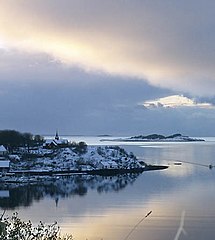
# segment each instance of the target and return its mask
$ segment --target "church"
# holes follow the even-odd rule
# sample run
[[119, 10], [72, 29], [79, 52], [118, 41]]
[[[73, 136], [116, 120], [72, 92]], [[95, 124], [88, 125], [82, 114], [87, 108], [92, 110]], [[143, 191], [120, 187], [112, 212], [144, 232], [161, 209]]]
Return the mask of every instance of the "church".
[[51, 149], [58, 148], [67, 147], [69, 143], [70, 142], [66, 139], [63, 139], [59, 137], [58, 131], [57, 130], [54, 138], [55, 139], [47, 139], [43, 145], [43, 148], [47, 149]]

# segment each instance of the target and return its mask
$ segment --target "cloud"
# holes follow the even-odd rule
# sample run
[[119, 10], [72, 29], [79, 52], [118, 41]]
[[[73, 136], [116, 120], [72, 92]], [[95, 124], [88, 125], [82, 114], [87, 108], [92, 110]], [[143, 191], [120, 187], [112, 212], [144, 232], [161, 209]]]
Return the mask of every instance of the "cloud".
[[[149, 99], [153, 99], [157, 96], [168, 96], [172, 93], [163, 89], [152, 87], [145, 82], [140, 80], [122, 79], [110, 75], [102, 76], [95, 74], [89, 74], [83, 71], [67, 68], [63, 68], [60, 64], [51, 63], [47, 66], [43, 66], [47, 60], [40, 55], [30, 62], [33, 66], [28, 69], [28, 65], [29, 61], [23, 56], [17, 57], [20, 61], [26, 59], [25, 68], [14, 71], [12, 70], [0, 76], [1, 81], [0, 106], [1, 112], [0, 125], [2, 129], [15, 129], [24, 132], [30, 132], [44, 134], [52, 134], [58, 129], [61, 134], [78, 134], [91, 135], [100, 134], [127, 135], [150, 134], [155, 132], [160, 134], [169, 135], [176, 132], [191, 136], [213, 136], [215, 129], [214, 124], [215, 112], [210, 109], [190, 107], [182, 108], [158, 108], [158, 111], [146, 111], [145, 108], [137, 105], [141, 101]], [[34, 62], [39, 63], [34, 66]], [[16, 67], [20, 67], [17, 63]]]
[[29, 56], [17, 52], [13, 58], [13, 52], [2, 52], [5, 56], [4, 68], [9, 68], [3, 73], [1, 70], [0, 81], [0, 107], [2, 114], [0, 120], [0, 125], [2, 129], [16, 129], [24, 132], [28, 131], [36, 133], [47, 134], [52, 134], [57, 128], [61, 134], [119, 134], [123, 134], [134, 131], [137, 126], [135, 118], [142, 126], [142, 116], [143, 110], [136, 107], [136, 103], [143, 99], [148, 99], [168, 92], [161, 89], [150, 86], [146, 82], [139, 80], [122, 79], [111, 75], [107, 75], [89, 74], [79, 69], [70, 68], [66, 68], [62, 65], [52, 61], [47, 55], [40, 54]]
[[12, 47], [30, 53], [46, 53], [56, 60], [69, 65], [81, 67], [87, 71], [105, 72], [110, 74], [128, 76], [147, 80], [152, 84], [158, 86], [204, 96], [214, 96], [215, 72], [214, 66], [215, 60], [214, 50], [215, 34], [213, 30], [215, 22], [214, 13], [215, 2], [208, 0], [203, 2], [194, 0], [188, 1], [143, 1], [135, 0], [131, 1], [115, 0], [104, 1], [98, 0], [85, 1], [69, 0], [33, 0], [29, 1], [21, 0], [2, 0], [0, 4], [0, 42], [1, 48]]
[[173, 96], [169, 96], [153, 100], [145, 101], [142, 105], [147, 108], [149, 109], [154, 108], [185, 108], [189, 107], [195, 108], [214, 109], [214, 105], [213, 105], [210, 103], [205, 103], [207, 102], [201, 103], [196, 102], [194, 99], [191, 99], [182, 95], [171, 95]]

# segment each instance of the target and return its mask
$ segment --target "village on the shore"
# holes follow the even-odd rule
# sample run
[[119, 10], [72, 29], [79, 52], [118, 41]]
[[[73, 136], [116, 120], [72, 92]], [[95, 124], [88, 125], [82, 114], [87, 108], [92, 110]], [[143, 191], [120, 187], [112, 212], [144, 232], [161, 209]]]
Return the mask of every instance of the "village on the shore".
[[[158, 170], [167, 168], [167, 166], [154, 166], [146, 164], [144, 161], [138, 159], [132, 152], [130, 153], [126, 152], [124, 148], [115, 145], [111, 146], [107, 145], [103, 146], [88, 146], [84, 141], [78, 142], [72, 142], [65, 138], [61, 138], [57, 131], [53, 138], [44, 139], [44, 137], [40, 135], [34, 135], [30, 133], [21, 133], [14, 130], [0, 130], [0, 181], [14, 182], [14, 177], [16, 177], [15, 182], [30, 176], [44, 177], [45, 176], [77, 174], [89, 174], [112, 175], [124, 173], [129, 173], [133, 172], [138, 173], [148, 170]], [[108, 141], [144, 141], [157, 141], [161, 142], [166, 141], [182, 142], [199, 141], [204, 141], [204, 139], [191, 138], [180, 134], [176, 134], [166, 137], [162, 135], [154, 134], [146, 136], [141, 135], [128, 138], [107, 140]], [[105, 139], [100, 141], [106, 141]]]
[[110, 174], [132, 172], [142, 172], [146, 166], [145, 163], [137, 160], [133, 153], [128, 153], [122, 148], [118, 146], [89, 146], [84, 142], [70, 142], [68, 139], [60, 138], [57, 131], [55, 137], [52, 139], [46, 139], [36, 136], [37, 140], [31, 145], [28, 140], [24, 145], [13, 146], [10, 144], [6, 144], [8, 146], [0, 145], [0, 163], [1, 179], [7, 176], [6, 181], [11, 181], [9, 177], [14, 175], [18, 176], [29, 175], [45, 176], [53, 174], [70, 174], [75, 173], [106, 174]]

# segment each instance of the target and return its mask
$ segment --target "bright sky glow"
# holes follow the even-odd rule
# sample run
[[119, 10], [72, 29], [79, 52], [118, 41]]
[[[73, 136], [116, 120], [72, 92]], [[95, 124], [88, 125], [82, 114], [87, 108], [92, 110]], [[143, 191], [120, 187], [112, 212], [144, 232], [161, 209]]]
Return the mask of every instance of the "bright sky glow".
[[171, 108], [186, 107], [190, 107], [207, 108], [214, 108], [214, 106], [212, 104], [208, 103], [198, 103], [194, 100], [187, 97], [185, 97], [182, 95], [174, 95], [149, 101], [146, 101], [142, 104], [147, 108]]
[[1, 38], [0, 41], [0, 49], [7, 49], [6, 44]]
[[97, 71], [102, 71], [109, 74], [133, 77], [148, 80], [150, 84], [175, 90], [187, 91], [193, 94], [210, 96], [214, 94], [215, 80], [214, 58], [213, 52], [215, 37], [211, 28], [215, 23], [213, 8], [211, 1], [207, 0], [203, 4], [199, 1], [192, 0], [185, 4], [181, 2], [145, 1], [101, 1], [95, 0], [89, 1], [77, 0], [65, 1], [49, 0], [45, 1], [37, 0], [28, 1], [22, 0], [15, 1], [2, 0], [0, 10], [0, 34], [5, 40], [8, 46], [30, 53], [45, 53], [66, 64], [81, 67], [86, 70]]
[[[52, 134], [56, 128], [62, 128], [61, 132], [76, 134], [115, 133], [124, 134], [160, 132], [171, 134], [176, 131], [183, 132], [188, 135], [213, 135], [215, 113], [214, 109], [215, 99], [214, 95], [215, 83], [215, 34], [214, 30], [215, 20], [214, 15], [215, 1], [207, 0], [203, 1], [197, 0], [184, 1], [140, 0], [125, 1], [107, 0], [30, 0], [0, 0], [0, 107], [3, 113], [0, 122], [2, 128], [23, 130], [32, 132], [32, 127], [37, 132]], [[148, 108], [159, 108], [159, 111], [145, 111], [142, 104]], [[173, 111], [164, 111], [170, 107]], [[205, 128], [196, 127], [200, 125]]]

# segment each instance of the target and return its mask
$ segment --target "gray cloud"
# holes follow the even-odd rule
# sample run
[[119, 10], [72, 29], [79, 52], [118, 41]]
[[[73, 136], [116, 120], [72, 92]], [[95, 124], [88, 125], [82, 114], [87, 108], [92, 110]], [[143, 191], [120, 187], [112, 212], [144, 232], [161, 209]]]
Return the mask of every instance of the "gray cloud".
[[163, 107], [151, 111], [137, 104], [145, 101], [188, 92], [192, 100], [195, 94], [200, 96], [195, 100], [200, 103], [206, 102], [215, 104], [214, 94], [215, 76], [214, 64], [215, 60], [214, 47], [215, 38], [214, 29], [215, 22], [213, 10], [215, 3], [208, 0], [203, 1], [138, 1], [112, 0], [108, 1], [94, 0], [90, 1], [78, 0], [45, 0], [19, 1], [2, 0], [0, 4], [0, 106], [1, 112], [0, 129], [9, 128], [38, 133], [52, 133], [58, 128], [60, 133], [77, 134], [145, 134], [155, 132], [165, 134], [179, 132], [190, 135], [213, 135], [215, 112], [210, 109], [167, 109]]
[[[203, 109], [171, 109], [159, 108], [155, 111], [151, 111], [138, 105], [139, 102], [161, 96], [166, 96], [172, 94], [170, 91], [153, 87], [140, 80], [115, 77], [108, 75], [90, 74], [76, 69], [64, 68], [61, 64], [50, 63], [45, 54], [44, 59], [41, 55], [36, 57], [38, 64], [28, 70], [28, 60], [24, 69], [18, 73], [12, 75], [10, 71], [0, 76], [1, 89], [0, 98], [0, 106], [1, 112], [0, 125], [1, 129], [9, 128], [37, 133], [48, 134], [53, 134], [57, 128], [61, 134], [121, 134], [125, 135], [158, 133], [165, 134], [171, 134], [177, 132], [190, 135], [213, 135], [215, 114], [214, 111]], [[48, 66], [41, 69], [47, 59]]]
[[162, 1], [158, 0], [152, 1], [141, 1], [137, 0], [131, 1], [107, 1], [95, 0], [89, 1], [77, 0], [50, 0], [44, 1], [40, 0], [30, 1], [18, 0], [20, 1], [2, 0], [0, 11], [0, 35], [4, 44], [29, 52], [43, 52], [64, 63], [81, 67], [88, 71], [102, 71], [112, 74], [147, 79], [151, 84], [197, 95], [214, 96], [215, 74], [214, 65], [215, 59], [214, 48], [215, 35], [213, 30], [215, 25], [214, 12], [215, 3], [209, 0], [203, 1]]
[[[0, 96], [0, 107], [2, 114], [0, 120], [0, 129], [13, 128], [23, 131], [32, 131], [42, 133], [53, 133], [58, 128], [61, 133], [81, 134], [112, 133], [116, 132], [118, 133], [134, 131], [135, 127], [134, 122], [139, 118], [138, 112], [143, 110], [137, 107], [137, 102], [162, 94], [170, 93], [168, 90], [162, 90], [158, 88], [152, 87], [143, 81], [134, 79], [114, 77], [109, 75], [91, 74], [85, 72], [80, 69], [66, 68], [61, 64], [53, 61], [46, 55], [32, 55], [29, 60], [29, 54], [25, 55], [15, 52], [15, 58], [10, 51], [4, 64], [9, 66], [7, 70], [1, 73], [0, 80], [1, 89]], [[129, 130], [126, 124], [129, 124]]]

